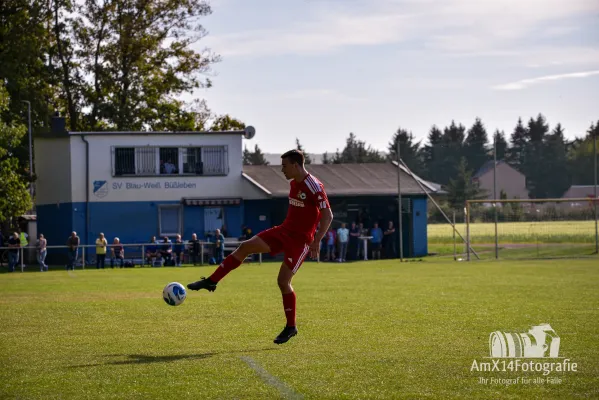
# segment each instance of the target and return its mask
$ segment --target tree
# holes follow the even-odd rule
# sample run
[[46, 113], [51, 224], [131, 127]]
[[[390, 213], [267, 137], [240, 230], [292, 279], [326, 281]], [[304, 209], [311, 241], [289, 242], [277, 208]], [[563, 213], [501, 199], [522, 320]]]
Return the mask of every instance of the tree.
[[539, 114], [536, 119], [531, 118], [528, 123], [526, 134], [527, 142], [523, 154], [523, 163], [521, 167], [521, 171], [526, 176], [528, 183], [529, 196], [532, 198], [544, 198], [548, 197], [548, 187], [551, 183], [547, 181], [548, 175], [546, 166], [548, 161], [547, 156], [546, 136], [549, 131], [549, 126], [543, 116]]
[[[8, 102], [0, 115], [0, 120], [9, 126], [28, 122], [28, 105], [22, 101], [30, 101], [32, 125], [34, 135], [41, 129], [47, 129], [50, 120], [51, 110], [51, 101], [54, 96], [53, 81], [53, 70], [47, 62], [47, 56], [50, 45], [50, 35], [46, 27], [51, 16], [47, 11], [47, 2], [40, 0], [5, 0], [0, 2], [0, 86], [6, 89], [4, 101]], [[27, 175], [25, 179], [29, 180], [29, 176], [25, 173], [29, 167], [29, 148], [27, 140], [21, 140], [11, 151], [18, 161], [18, 170], [20, 174]]]
[[[569, 169], [572, 179], [572, 184], [581, 185], [590, 185], [594, 183], [594, 157], [598, 155], [593, 155], [593, 141], [595, 136], [599, 142], [599, 120], [597, 123], [590, 126], [585, 137], [584, 138], [575, 140], [568, 153], [568, 159]], [[599, 173], [599, 164], [597, 173]], [[599, 154], [599, 147], [597, 151]]]
[[323, 155], [322, 159], [322, 163], [325, 164], [332, 164], [332, 162], [331, 158], [328, 153], [329, 152], [325, 152]]
[[346, 140], [346, 145], [342, 152], [337, 151], [333, 158], [332, 162], [336, 164], [347, 163], [380, 163], [385, 162], [385, 158], [376, 150], [370, 146], [366, 147], [366, 143], [362, 141], [357, 140], [356, 135], [351, 132]]
[[409, 132], [401, 128], [398, 128], [391, 141], [388, 146], [388, 160], [393, 161], [397, 160], [397, 145], [399, 140], [401, 158], [414, 174], [421, 175], [424, 171], [424, 167], [421, 159], [420, 148], [420, 142], [414, 142], [414, 138], [412, 132]]
[[217, 117], [213, 123], [210, 128], [211, 131], [227, 131], [240, 130], [244, 130], [246, 126], [243, 122], [237, 119], [233, 118], [227, 114]]
[[442, 141], [442, 131], [435, 126], [432, 126], [427, 138], [428, 144], [427, 144], [421, 148], [421, 158], [423, 159], [425, 172], [424, 176], [428, 179], [434, 182], [440, 182], [441, 174], [439, 168], [441, 164], [443, 154]]
[[[26, 129], [24, 125], [10, 124], [0, 121], [0, 223], [8, 220], [13, 217], [18, 216], [23, 214], [31, 208], [32, 204], [27, 182], [24, 178], [24, 174], [15, 155], [15, 150], [20, 144], [26, 133]], [[0, 85], [0, 114], [4, 112], [8, 109], [9, 99], [8, 93], [4, 87]]]
[[255, 144], [254, 151], [252, 152], [245, 148], [243, 154], [243, 165], [269, 165], [269, 163], [264, 156], [264, 155], [258, 145], [259, 144]]
[[505, 135], [503, 131], [496, 130], [494, 134], [494, 145], [496, 148], [496, 157], [498, 161], [506, 159], [509, 150], [507, 141]]
[[536, 119], [531, 118], [528, 123], [527, 136], [530, 142], [535, 143], [542, 142], [545, 136], [549, 131], [549, 126], [546, 121], [545, 117], [539, 113]]
[[464, 154], [466, 158], [468, 166], [474, 171], [477, 171], [488, 159], [488, 136], [485, 128], [480, 118], [476, 118], [475, 122], [471, 128], [468, 131], [464, 144]]
[[300, 151], [304, 154], [305, 160], [305, 164], [311, 164], [312, 162], [312, 161], [308, 153], [306, 152], [305, 151], [301, 145], [299, 140], [300, 139], [296, 138], [296, 149]]
[[511, 143], [507, 157], [508, 163], [514, 167], [522, 172], [523, 167], [524, 163], [524, 155], [525, 149], [527, 145], [528, 139], [527, 141], [528, 134], [526, 129], [524, 126], [521, 118], [519, 118], [516, 127], [515, 127], [510, 139]]
[[453, 209], [461, 209], [465, 206], [466, 200], [480, 199], [485, 197], [483, 191], [480, 189], [478, 184], [472, 180], [472, 170], [468, 169], [466, 158], [462, 156], [457, 168], [457, 174], [455, 178], [452, 178], [447, 186], [448, 196], [448, 200]]
[[543, 160], [544, 168], [544, 175], [541, 183], [546, 196], [552, 198], [561, 197], [570, 186], [571, 180], [568, 168], [566, 145], [562, 126], [558, 123], [550, 135], [545, 135], [544, 152], [545, 156]]
[[195, 43], [207, 33], [198, 21], [212, 12], [206, 0], [149, 0], [132, 2], [127, 0], [88, 0], [75, 4], [68, 0], [55, 0], [53, 4], [53, 31], [56, 48], [52, 55], [52, 61], [60, 72], [61, 100], [65, 105], [70, 129], [75, 130], [81, 127], [88, 129], [144, 130], [167, 126], [183, 126], [187, 129], [197, 118], [192, 111], [184, 110], [184, 103], [176, 99], [179, 94], [211, 86], [211, 81], [204, 76], [220, 58], [208, 51], [197, 52]]
[[445, 127], [441, 138], [439, 162], [437, 166], [438, 170], [438, 183], [444, 184], [448, 184], [451, 178], [456, 176], [458, 172], [458, 167], [464, 154], [465, 127], [461, 124], [457, 125], [453, 120], [449, 127]]

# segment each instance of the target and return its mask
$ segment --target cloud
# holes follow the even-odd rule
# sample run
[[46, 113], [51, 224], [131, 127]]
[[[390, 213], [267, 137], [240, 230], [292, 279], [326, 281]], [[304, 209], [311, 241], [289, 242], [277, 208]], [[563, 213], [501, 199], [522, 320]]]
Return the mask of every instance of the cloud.
[[518, 81], [505, 84], [498, 85], [493, 87], [493, 89], [498, 90], [521, 90], [533, 85], [538, 84], [545, 82], [552, 81], [556, 81], [565, 79], [584, 78], [591, 77], [589, 76], [599, 75], [599, 70], [592, 71], [588, 71], [554, 75], [550, 75], [529, 79], [525, 79]]
[[[390, 44], [411, 40], [426, 44], [427, 48], [450, 53], [457, 52], [507, 51], [514, 47], [521, 47], [522, 40], [544, 28], [549, 36], [554, 37], [571, 33], [573, 28], [558, 22], [574, 16], [599, 12], [599, 2], [595, 0], [502, 0], [484, 1], [462, 0], [381, 0], [329, 1], [306, 2], [292, 21], [279, 19], [277, 12], [283, 13], [286, 2], [280, 2], [278, 6], [269, 6], [272, 17], [264, 25], [264, 21], [256, 22], [257, 26], [266, 26], [266, 28], [210, 37], [210, 46], [225, 56], [255, 56], [292, 54], [309, 55], [326, 54], [353, 46], [372, 46]], [[283, 22], [283, 27], [272, 26]]]

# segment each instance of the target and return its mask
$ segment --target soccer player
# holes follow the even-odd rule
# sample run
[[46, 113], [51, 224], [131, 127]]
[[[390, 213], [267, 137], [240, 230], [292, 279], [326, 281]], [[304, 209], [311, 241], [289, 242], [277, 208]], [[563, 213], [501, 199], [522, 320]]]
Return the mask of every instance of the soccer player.
[[[308, 173], [304, 166], [304, 156], [302, 152], [297, 150], [290, 150], [282, 155], [282, 171], [286, 179], [291, 179], [290, 186], [288, 212], [283, 224], [263, 231], [248, 240], [242, 242], [238, 248], [224, 260], [209, 278], [205, 278], [187, 285], [188, 289], [195, 290], [205, 289], [209, 291], [215, 291], [218, 283], [230, 272], [240, 266], [249, 254], [268, 253], [272, 255], [284, 252], [284, 260], [278, 275], [278, 284], [282, 294], [283, 306], [287, 321], [286, 325], [282, 332], [275, 338], [274, 343], [281, 344], [286, 342], [297, 334], [296, 319], [296, 295], [290, 283], [308, 254], [313, 258], [317, 258], [320, 248], [320, 242], [328, 229], [333, 217], [323, 185], [313, 176]], [[315, 233], [319, 220], [320, 224], [319, 231]]]

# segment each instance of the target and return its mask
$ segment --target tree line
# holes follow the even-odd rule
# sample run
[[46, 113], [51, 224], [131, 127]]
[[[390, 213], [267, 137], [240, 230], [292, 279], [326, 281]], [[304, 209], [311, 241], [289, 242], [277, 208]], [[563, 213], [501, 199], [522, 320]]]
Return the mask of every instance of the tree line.
[[[379, 152], [350, 132], [343, 149], [323, 154], [323, 164], [388, 162], [397, 159], [396, 151], [398, 140], [400, 145], [401, 158], [414, 173], [429, 181], [440, 184], [448, 189], [450, 202], [458, 206], [467, 198], [473, 199], [481, 195], [470, 179], [487, 161], [492, 161], [496, 150], [497, 160], [506, 162], [525, 175], [530, 198], [549, 198], [560, 197], [572, 185], [593, 185], [593, 138], [599, 137], [599, 121], [592, 123], [583, 136], [569, 140], [565, 138], [564, 128], [559, 122], [552, 129], [543, 114], [539, 114], [525, 123], [520, 117], [509, 135], [497, 130], [490, 136], [481, 118], [477, 118], [469, 128], [454, 121], [444, 128], [432, 126], [425, 141], [415, 139], [413, 133], [400, 127], [392, 136], [386, 153]], [[254, 152], [246, 150], [249, 160], [254, 153], [261, 153], [257, 144]], [[296, 148], [303, 149], [296, 138]], [[254, 164], [260, 164], [260, 159], [252, 159]]]

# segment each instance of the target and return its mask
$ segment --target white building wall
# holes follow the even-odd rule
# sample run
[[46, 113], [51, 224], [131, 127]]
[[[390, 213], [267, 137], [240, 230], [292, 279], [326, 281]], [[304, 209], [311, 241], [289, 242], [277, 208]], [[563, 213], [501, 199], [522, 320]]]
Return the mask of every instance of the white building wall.
[[37, 176], [36, 185], [36, 205], [41, 205], [67, 203], [72, 202], [71, 181], [71, 154], [69, 146], [69, 138], [36, 138], [34, 147], [35, 157], [35, 162], [34, 171]]
[[[158, 135], [112, 135], [90, 134], [84, 137], [89, 143], [89, 195], [90, 202], [151, 201], [178, 201], [185, 197], [219, 198], [226, 197], [243, 197], [242, 158], [242, 135], [227, 134], [183, 135], [172, 134]], [[228, 145], [227, 153], [229, 170], [227, 176], [189, 176], [181, 175], [112, 177], [112, 146], [161, 146], [170, 147], [175, 146], [186, 147], [209, 146]], [[85, 144], [79, 135], [71, 135], [73, 201], [85, 201], [86, 153]], [[105, 181], [102, 191], [94, 193], [94, 184], [99, 185]]]

